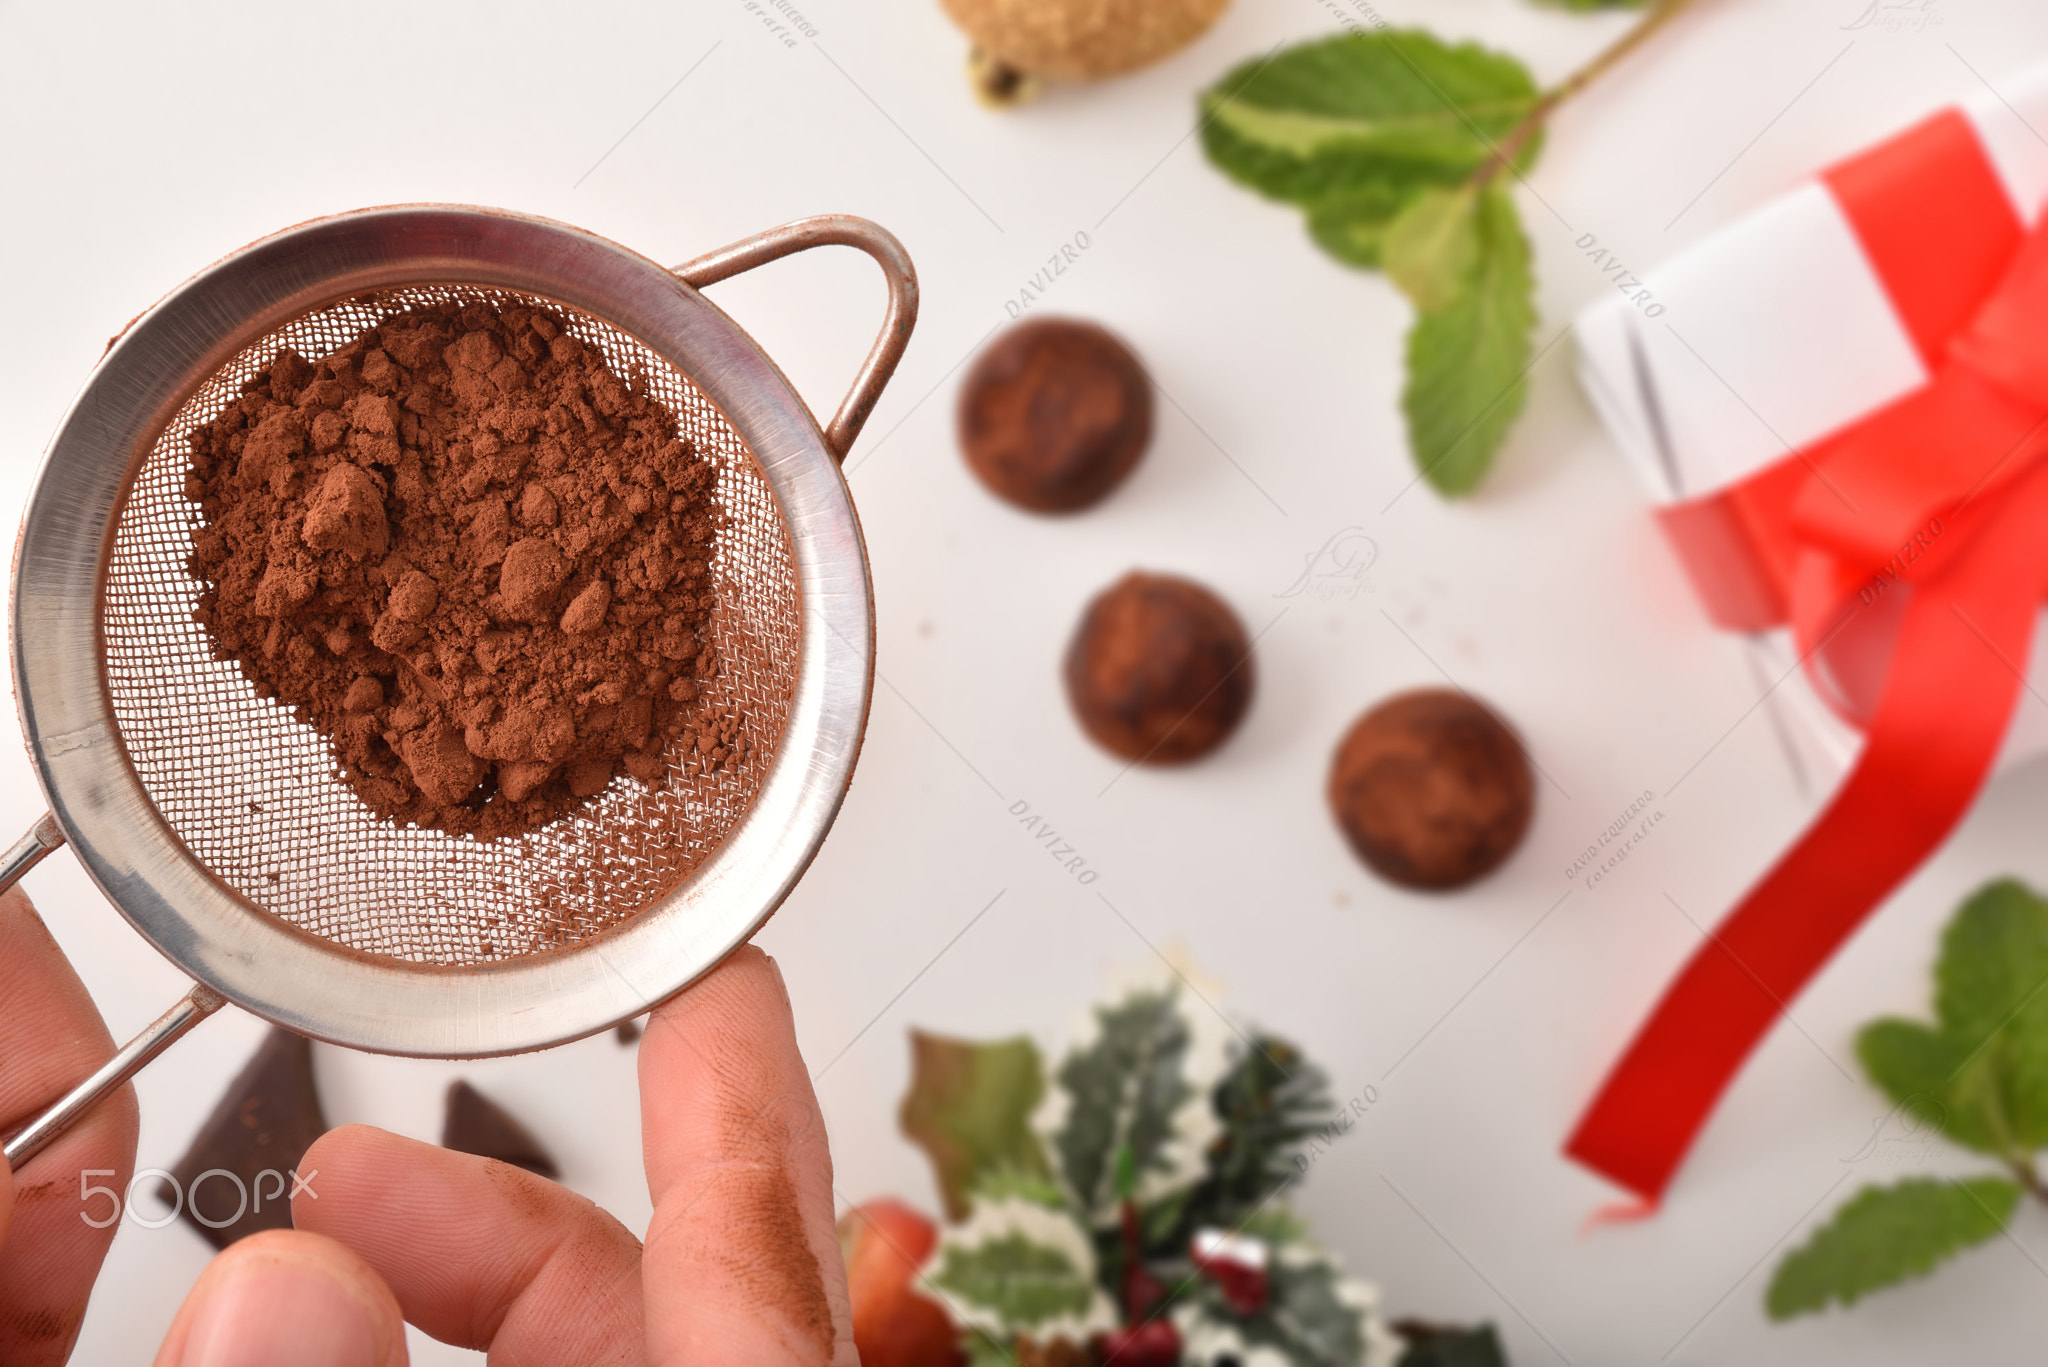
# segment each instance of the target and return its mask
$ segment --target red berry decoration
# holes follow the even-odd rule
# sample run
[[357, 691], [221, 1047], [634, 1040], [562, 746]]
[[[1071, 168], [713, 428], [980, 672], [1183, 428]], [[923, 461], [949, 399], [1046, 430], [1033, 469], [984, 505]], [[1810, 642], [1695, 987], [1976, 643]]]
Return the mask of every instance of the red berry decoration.
[[1266, 1307], [1270, 1294], [1268, 1271], [1269, 1249], [1263, 1240], [1213, 1229], [1203, 1229], [1196, 1232], [1191, 1245], [1191, 1258], [1197, 1268], [1212, 1280], [1231, 1309], [1239, 1315], [1254, 1315]]
[[1102, 1335], [1096, 1342], [1103, 1367], [1180, 1367], [1183, 1345], [1179, 1332], [1168, 1319], [1156, 1318], [1140, 1324], [1123, 1326]]

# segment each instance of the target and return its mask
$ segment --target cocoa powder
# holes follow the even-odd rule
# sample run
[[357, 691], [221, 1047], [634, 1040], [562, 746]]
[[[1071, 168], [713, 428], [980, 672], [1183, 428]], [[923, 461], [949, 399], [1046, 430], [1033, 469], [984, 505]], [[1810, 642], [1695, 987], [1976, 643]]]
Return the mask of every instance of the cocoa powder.
[[258, 691], [331, 739], [340, 777], [382, 818], [487, 839], [531, 831], [573, 811], [625, 773], [648, 785], [662, 781], [672, 742], [694, 767], [715, 768], [745, 756], [741, 717], [711, 708], [703, 686], [719, 666], [710, 638], [715, 468], [678, 434], [675, 416], [542, 309], [449, 303], [397, 311], [335, 352], [312, 361], [286, 349], [218, 417], [193, 431], [186, 494], [203, 513], [188, 570], [204, 587], [194, 616]]

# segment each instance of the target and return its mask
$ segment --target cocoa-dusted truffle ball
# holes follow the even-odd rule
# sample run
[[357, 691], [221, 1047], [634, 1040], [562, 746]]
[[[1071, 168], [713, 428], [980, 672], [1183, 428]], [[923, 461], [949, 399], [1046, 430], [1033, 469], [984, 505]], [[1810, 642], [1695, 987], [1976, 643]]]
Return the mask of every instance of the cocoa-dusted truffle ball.
[[1092, 324], [1058, 317], [1022, 322], [1007, 329], [977, 358], [962, 387], [957, 416], [959, 440], [969, 467], [994, 494], [1020, 507], [1039, 512], [1072, 512], [1099, 502], [1130, 473], [1148, 444], [1152, 425], [1151, 382], [1135, 355], [1109, 332]]
[[1336, 820], [1361, 858], [1380, 876], [1409, 887], [1437, 890], [1458, 888], [1488, 874], [1511, 854], [1527, 830], [1533, 805], [1533, 785], [1526, 753], [1513, 731], [1487, 707], [1457, 690], [1427, 689], [1396, 695], [1360, 717], [1337, 748], [1327, 791]]
[[1163, 764], [1194, 760], [1219, 746], [1241, 722], [1253, 692], [1252, 660], [1244, 628], [1230, 608], [1206, 588], [1184, 578], [1134, 571], [1098, 595], [1087, 608], [1069, 646], [1063, 670], [1070, 703], [1089, 736], [1107, 750], [1134, 761]]

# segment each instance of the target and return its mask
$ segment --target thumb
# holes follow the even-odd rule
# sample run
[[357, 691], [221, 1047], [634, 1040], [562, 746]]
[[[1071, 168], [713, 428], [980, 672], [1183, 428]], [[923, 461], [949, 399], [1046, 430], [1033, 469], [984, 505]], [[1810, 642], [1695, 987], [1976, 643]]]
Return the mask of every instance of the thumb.
[[155, 1360], [156, 1367], [273, 1367], [286, 1362], [298, 1367], [404, 1367], [408, 1360], [401, 1313], [391, 1290], [365, 1261], [332, 1239], [296, 1230], [273, 1230], [245, 1237], [217, 1256], [200, 1277], [177, 1316]]
[[10, 1169], [4, 1157], [0, 1157], [0, 1251], [4, 1251], [14, 1200], [13, 1186]]

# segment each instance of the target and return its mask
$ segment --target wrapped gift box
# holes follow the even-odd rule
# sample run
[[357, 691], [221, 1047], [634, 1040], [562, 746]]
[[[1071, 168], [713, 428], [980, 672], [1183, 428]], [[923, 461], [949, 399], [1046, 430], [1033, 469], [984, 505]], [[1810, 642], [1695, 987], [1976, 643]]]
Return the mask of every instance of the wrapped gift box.
[[[1581, 382], [1657, 504], [1667, 508], [1713, 495], [1770, 468], [1928, 382], [1930, 369], [1873, 261], [1822, 176], [1815, 177], [1635, 280], [1612, 264], [1616, 290], [1578, 316], [1576, 331]], [[1751, 629], [1742, 620], [1741, 585], [1713, 584], [1681, 539], [1680, 550], [1712, 617], [1743, 635], [1758, 689], [1801, 784], [1815, 796], [1837, 783], [1855, 759], [1862, 738], [1808, 679], [1786, 628]], [[2048, 193], [2048, 70], [2039, 68], [1959, 107], [2021, 221], [2034, 225]], [[1998, 765], [2048, 751], [2048, 708], [2023, 704], [2017, 712]], [[1863, 174], [1913, 174], [1909, 142], [1923, 124], [1856, 158]], [[2048, 694], [2048, 632], [2037, 632], [2029, 674], [2034, 690]]]

